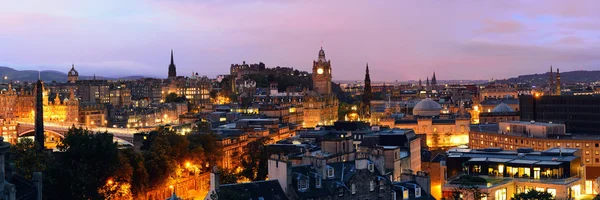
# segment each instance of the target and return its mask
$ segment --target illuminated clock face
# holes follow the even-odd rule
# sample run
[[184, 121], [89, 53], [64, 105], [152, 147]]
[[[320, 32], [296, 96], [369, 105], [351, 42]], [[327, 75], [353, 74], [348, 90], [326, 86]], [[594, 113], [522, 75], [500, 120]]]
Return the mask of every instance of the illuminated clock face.
[[317, 71], [318, 74], [323, 74], [324, 70], [321, 68], [320, 67]]

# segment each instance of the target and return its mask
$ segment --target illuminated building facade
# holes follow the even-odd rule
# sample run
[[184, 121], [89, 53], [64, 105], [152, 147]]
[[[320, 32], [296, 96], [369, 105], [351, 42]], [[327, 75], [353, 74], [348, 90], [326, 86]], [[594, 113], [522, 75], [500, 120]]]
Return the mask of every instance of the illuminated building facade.
[[436, 148], [439, 147], [451, 147], [469, 143], [468, 142], [468, 137], [470, 121], [464, 110], [464, 106], [461, 105], [459, 110], [462, 110], [456, 115], [440, 117], [442, 109], [441, 105], [429, 98], [427, 98], [416, 104], [413, 109], [413, 116], [409, 115], [403, 118], [397, 118], [389, 117], [380, 119], [379, 123], [384, 126], [405, 129], [413, 129], [418, 134], [426, 134], [426, 144], [430, 147]]
[[494, 123], [512, 121], [518, 121], [520, 120], [520, 116], [518, 112], [514, 111], [511, 107], [504, 103], [501, 103], [489, 112], [480, 113], [479, 116], [479, 122], [483, 124]]
[[[556, 199], [575, 199], [584, 193], [586, 174], [581, 159], [581, 150], [573, 148], [553, 148], [543, 151], [535, 151], [530, 148], [520, 148], [516, 150], [504, 150], [500, 148], [470, 149], [463, 149], [453, 148], [447, 152], [446, 165], [447, 179], [442, 187], [443, 197], [450, 198], [455, 188], [461, 186], [459, 178], [465, 175], [479, 177], [480, 182], [470, 184], [478, 185], [481, 191], [489, 195], [486, 199], [506, 200], [517, 194], [533, 190], [548, 192]], [[468, 197], [464, 199], [473, 199]]]
[[[44, 118], [45, 122], [73, 124], [77, 124], [79, 105], [79, 99], [75, 97], [73, 89], [71, 89], [68, 97], [58, 94], [53, 94], [53, 97], [50, 97], [49, 90], [44, 87], [42, 82], [42, 98]], [[15, 110], [15, 117], [19, 120], [33, 123], [35, 114], [35, 98], [33, 91], [26, 91], [23, 89], [20, 94], [16, 96], [14, 104], [7, 108]]]
[[314, 91], [305, 91], [303, 104], [304, 110], [304, 114], [303, 127], [314, 127], [318, 125], [329, 125], [338, 120], [338, 108], [339, 102], [335, 95], [331, 91], [332, 77], [330, 60], [326, 60], [324, 51], [321, 47], [317, 61], [313, 61], [313, 85]]
[[338, 117], [338, 106], [339, 102], [335, 95], [322, 95], [317, 93], [313, 91], [309, 91], [305, 93], [303, 104], [304, 109], [303, 110], [304, 117], [303, 122], [303, 127], [314, 127], [318, 125], [330, 125], [337, 121]]
[[478, 125], [472, 127], [469, 139], [469, 147], [474, 148], [496, 147], [511, 150], [515, 150], [519, 148], [530, 148], [536, 151], [542, 151], [553, 148], [574, 148], [581, 149], [581, 164], [585, 165], [586, 170], [586, 184], [585, 193], [594, 193], [592, 183], [596, 178], [600, 177], [600, 140], [597, 136], [584, 134], [568, 134], [565, 132], [566, 128], [564, 124], [546, 123], [535, 122], [535, 123], [519, 121], [521, 122], [502, 122], [498, 124]]
[[212, 85], [210, 80], [205, 76], [202, 77], [195, 76], [191, 77], [179, 77], [175, 79], [171, 79], [169, 85], [163, 86], [162, 97], [163, 100], [168, 94], [173, 93], [177, 94], [177, 96], [184, 96], [191, 106], [189, 108], [191, 112], [200, 112], [204, 110], [212, 110], [212, 104], [210, 96], [210, 92], [212, 89]]
[[495, 99], [510, 98], [514, 99], [518, 98], [519, 93], [518, 88], [516, 85], [503, 84], [497, 84], [493, 83], [485, 86], [480, 86], [479, 97], [480, 101], [482, 101], [488, 99]]

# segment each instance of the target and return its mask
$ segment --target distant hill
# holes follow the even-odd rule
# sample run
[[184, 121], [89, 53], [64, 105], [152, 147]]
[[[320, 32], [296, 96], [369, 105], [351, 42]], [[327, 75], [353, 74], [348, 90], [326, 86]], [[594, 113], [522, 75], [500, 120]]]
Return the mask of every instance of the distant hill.
[[[8, 81], [9, 80], [24, 82], [33, 82], [38, 80], [38, 77], [41, 77], [42, 80], [48, 82], [54, 80], [58, 82], [67, 82], [67, 74], [63, 72], [56, 71], [50, 70], [43, 70], [39, 72], [35, 70], [16, 70], [9, 67], [0, 66], [0, 78], [7, 77]], [[97, 75], [96, 79], [100, 79], [117, 80], [117, 79], [124, 80], [130, 80], [144, 78], [143, 76], [131, 76], [119, 78], [101, 77]], [[93, 76], [81, 76], [80, 74], [79, 79], [82, 80], [93, 79]]]
[[[561, 78], [561, 83], [570, 83], [589, 82], [593, 82], [600, 81], [600, 71], [586, 71], [581, 70], [581, 71], [560, 72]], [[549, 72], [541, 74], [536, 74], [522, 75], [515, 77], [503, 80], [498, 80], [499, 82], [516, 83], [529, 83], [533, 85], [543, 85], [548, 83], [550, 76]], [[554, 78], [556, 78], [556, 73], [553, 73]]]

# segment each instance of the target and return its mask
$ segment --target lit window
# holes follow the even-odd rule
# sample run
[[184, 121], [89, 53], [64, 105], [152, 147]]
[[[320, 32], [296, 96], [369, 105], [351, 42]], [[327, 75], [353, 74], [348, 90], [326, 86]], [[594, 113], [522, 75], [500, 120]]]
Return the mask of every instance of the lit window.
[[356, 194], [356, 188], [355, 184], [352, 184], [351, 187], [351, 192], [353, 195]]
[[370, 191], [374, 191], [375, 185], [374, 181], [371, 180], [370, 185]]
[[556, 197], [556, 189], [554, 189], [548, 188], [547, 191], [548, 193], [552, 194], [553, 197]]

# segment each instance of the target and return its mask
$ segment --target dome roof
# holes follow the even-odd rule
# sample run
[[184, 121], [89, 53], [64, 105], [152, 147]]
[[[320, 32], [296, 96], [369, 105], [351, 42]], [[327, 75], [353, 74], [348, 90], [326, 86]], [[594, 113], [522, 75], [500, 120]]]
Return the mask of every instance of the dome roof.
[[78, 76], [78, 72], [74, 69], [74, 65], [72, 65], [72, 67], [70, 71], [68, 72], [68, 76]]
[[417, 116], [437, 116], [439, 115], [442, 108], [440, 104], [436, 102], [429, 98], [426, 98], [417, 103], [413, 109], [413, 114]]
[[490, 112], [497, 113], [501, 113], [514, 112], [514, 110], [505, 103], [502, 103], [498, 105]]

